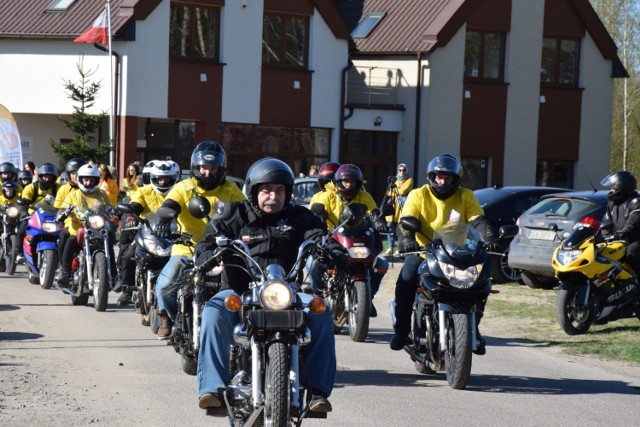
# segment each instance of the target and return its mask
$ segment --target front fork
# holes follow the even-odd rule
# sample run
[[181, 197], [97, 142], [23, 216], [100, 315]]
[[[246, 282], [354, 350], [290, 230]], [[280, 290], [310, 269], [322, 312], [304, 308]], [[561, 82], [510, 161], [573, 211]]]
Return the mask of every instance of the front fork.
[[[439, 304], [438, 314], [439, 318], [439, 331], [440, 347], [442, 351], [448, 350], [448, 343], [447, 324], [446, 320], [447, 312], [453, 313], [450, 306], [445, 304]], [[469, 313], [471, 324], [471, 335], [472, 349], [477, 350], [476, 317], [475, 305]]]

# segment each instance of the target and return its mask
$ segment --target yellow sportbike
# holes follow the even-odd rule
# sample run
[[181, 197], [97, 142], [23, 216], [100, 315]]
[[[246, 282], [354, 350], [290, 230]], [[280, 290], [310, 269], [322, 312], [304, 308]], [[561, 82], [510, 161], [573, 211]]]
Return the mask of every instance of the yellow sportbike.
[[624, 241], [604, 239], [591, 227], [581, 226], [573, 231], [553, 253], [552, 265], [560, 282], [556, 306], [557, 320], [562, 329], [569, 335], [585, 334], [593, 323], [602, 324], [623, 318], [640, 317], [640, 293], [637, 277], [630, 265], [625, 261], [626, 245]]

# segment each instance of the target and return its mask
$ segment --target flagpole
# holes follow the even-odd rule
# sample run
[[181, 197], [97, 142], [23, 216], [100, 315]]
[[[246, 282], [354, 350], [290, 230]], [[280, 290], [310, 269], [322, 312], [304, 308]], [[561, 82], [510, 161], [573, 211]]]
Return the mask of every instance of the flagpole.
[[113, 68], [112, 45], [111, 22], [111, 13], [110, 0], [107, 0], [106, 4], [107, 14], [108, 47], [108, 54], [110, 65], [110, 104], [109, 137], [110, 145], [111, 145], [109, 157], [109, 164], [114, 167], [115, 167], [114, 151], [115, 153], [114, 128], [115, 113], [114, 110], [114, 75]]

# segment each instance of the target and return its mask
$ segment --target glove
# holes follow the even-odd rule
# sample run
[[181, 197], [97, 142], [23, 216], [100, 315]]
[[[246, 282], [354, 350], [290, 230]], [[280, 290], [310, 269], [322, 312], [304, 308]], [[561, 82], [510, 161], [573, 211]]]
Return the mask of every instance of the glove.
[[133, 216], [128, 216], [124, 219], [123, 228], [126, 229], [135, 228], [138, 224], [136, 220]]
[[619, 230], [614, 233], [615, 239], [616, 240], [626, 240], [626, 232], [622, 230]]
[[418, 244], [415, 240], [407, 240], [405, 241], [400, 243], [400, 251], [405, 253], [408, 252], [415, 252], [420, 250], [420, 246]]
[[152, 234], [159, 238], [169, 238], [171, 233], [170, 224], [165, 222], [159, 221], [155, 229]]
[[494, 241], [495, 242], [490, 242], [485, 244], [485, 247], [488, 252], [501, 253], [503, 252], [501, 245]]
[[380, 219], [375, 222], [374, 227], [378, 232], [382, 233], [386, 233], [389, 231], [385, 221], [381, 219]]
[[317, 250], [316, 254], [315, 261], [321, 268], [326, 270], [334, 265], [334, 259], [332, 254], [327, 249], [322, 248]]

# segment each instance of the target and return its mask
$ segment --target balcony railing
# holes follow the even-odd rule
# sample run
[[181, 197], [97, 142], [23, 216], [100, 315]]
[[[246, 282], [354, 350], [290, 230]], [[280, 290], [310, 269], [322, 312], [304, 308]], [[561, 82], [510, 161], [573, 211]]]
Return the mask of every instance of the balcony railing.
[[387, 106], [400, 107], [398, 103], [398, 88], [401, 84], [401, 72], [399, 69], [380, 67], [352, 67], [348, 70], [346, 78], [346, 104], [354, 106], [371, 107]]

